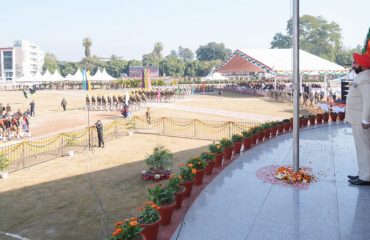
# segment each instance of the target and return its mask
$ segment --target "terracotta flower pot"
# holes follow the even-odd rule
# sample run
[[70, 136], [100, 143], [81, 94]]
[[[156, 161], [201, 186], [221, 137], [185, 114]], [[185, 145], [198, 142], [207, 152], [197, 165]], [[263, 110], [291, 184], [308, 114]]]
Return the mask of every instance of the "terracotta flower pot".
[[241, 149], [242, 143], [243, 142], [237, 142], [233, 143], [233, 150], [234, 154], [239, 154]]
[[251, 147], [252, 139], [253, 138], [245, 138], [247, 139], [243, 139], [243, 145], [244, 149], [243, 150], [245, 151]]
[[285, 131], [289, 131], [291, 123], [289, 122], [287, 122], [283, 124], [284, 128]]
[[308, 123], [308, 118], [303, 118], [302, 121], [302, 125], [303, 127], [307, 127]]
[[159, 212], [162, 220], [161, 221], [161, 225], [166, 225], [170, 224], [172, 217], [173, 210], [174, 210], [176, 205], [176, 201], [169, 205], [160, 206]]
[[278, 126], [278, 134], [282, 134], [284, 130], [284, 126], [285, 125], [281, 124]]
[[331, 115], [330, 113], [330, 117], [332, 121], [332, 122], [336, 122], [337, 120], [338, 114], [334, 113], [332, 113]]
[[339, 121], [343, 121], [345, 118], [345, 112], [339, 112], [338, 115]]
[[227, 160], [231, 160], [232, 155], [233, 147], [227, 147], [229, 148], [225, 148], [224, 151], [224, 159]]
[[321, 124], [323, 120], [323, 115], [321, 114], [317, 114], [316, 116], [316, 120], [317, 124]]
[[314, 125], [315, 125], [315, 117], [309, 117], [309, 121], [311, 126]]
[[217, 153], [219, 154], [214, 154], [215, 156], [214, 164], [214, 168], [218, 168], [222, 166], [222, 162], [224, 154], [225, 153]]
[[195, 175], [195, 179], [194, 184], [197, 185], [201, 185], [203, 181], [204, 173], [204, 169], [200, 170], [197, 170], [196, 174]]
[[328, 123], [329, 118], [329, 114], [323, 114], [323, 119], [324, 123]]
[[253, 134], [252, 139], [252, 144], [254, 144], [255, 145], [257, 141], [259, 134]]
[[185, 191], [184, 196], [185, 198], [190, 196], [191, 194], [192, 188], [194, 181], [189, 181], [185, 182], [179, 184], [185, 187]]
[[265, 135], [264, 133], [265, 140], [270, 138], [271, 133], [271, 129], [265, 129]]
[[160, 219], [155, 222], [156, 223], [148, 224], [139, 224], [143, 229], [140, 233], [141, 236], [144, 237], [145, 240], [156, 240], [158, 235], [159, 226], [161, 222], [161, 217]]
[[182, 186], [182, 190], [181, 188], [178, 192], [175, 193], [176, 202], [175, 209], [180, 209], [181, 207], [184, 196], [186, 189], [186, 188]]
[[273, 127], [271, 130], [271, 136], [276, 136], [277, 135], [278, 127]]
[[262, 142], [265, 135], [265, 131], [261, 131], [258, 136], [258, 141], [261, 142]]
[[207, 165], [204, 172], [206, 175], [211, 175], [213, 171], [214, 165], [214, 161], [207, 161]]

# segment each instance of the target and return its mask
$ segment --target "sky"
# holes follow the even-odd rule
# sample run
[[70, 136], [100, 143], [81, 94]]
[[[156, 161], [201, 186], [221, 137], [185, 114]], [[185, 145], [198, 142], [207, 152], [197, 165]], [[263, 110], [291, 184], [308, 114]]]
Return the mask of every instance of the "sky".
[[[113, 54], [128, 59], [136, 59], [141, 60], [142, 55], [152, 51], [154, 43], [158, 41], [162, 42], [164, 46], [164, 56], [180, 46], [189, 48], [195, 51], [201, 45], [206, 45], [209, 41], [222, 42], [229, 48], [233, 50], [243, 48], [269, 48], [274, 35], [278, 32], [285, 32], [287, 21], [291, 16], [291, 0], [87, 0], [60, 0], [56, 1], [48, 0], [0, 0], [1, 11], [0, 16], [0, 47], [12, 46], [14, 40], [28, 40], [38, 45], [46, 52], [54, 53], [60, 61], [79, 61], [84, 55], [82, 39], [89, 36], [92, 40], [92, 54], [102, 57], [109, 57]], [[342, 30], [342, 41], [345, 47], [354, 47], [359, 44], [363, 45], [364, 39], [370, 26], [370, 0], [300, 0], [300, 15], [307, 14], [315, 16], [323, 16], [326, 20], [338, 22]]]

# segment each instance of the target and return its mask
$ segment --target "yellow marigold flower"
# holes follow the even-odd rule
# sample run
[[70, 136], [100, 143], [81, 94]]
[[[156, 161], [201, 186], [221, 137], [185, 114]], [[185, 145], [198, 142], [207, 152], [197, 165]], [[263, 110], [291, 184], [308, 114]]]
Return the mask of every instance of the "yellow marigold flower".
[[198, 163], [200, 166], [202, 164], [200, 160]]
[[196, 174], [197, 170], [193, 168], [192, 171], [193, 174]]
[[217, 145], [218, 150], [220, 147], [220, 145]]
[[139, 223], [136, 221], [132, 221], [128, 224], [131, 226], [135, 226]]
[[193, 165], [194, 164], [190, 163], [189, 162], [188, 167], [192, 168], [190, 167], [193, 167]]

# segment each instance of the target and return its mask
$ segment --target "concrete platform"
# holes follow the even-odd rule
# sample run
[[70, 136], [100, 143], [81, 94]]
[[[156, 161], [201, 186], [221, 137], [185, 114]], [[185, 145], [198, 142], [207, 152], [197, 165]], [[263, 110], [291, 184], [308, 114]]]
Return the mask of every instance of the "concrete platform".
[[370, 240], [370, 186], [356, 187], [350, 186], [347, 181], [346, 174], [357, 174], [356, 154], [351, 129], [347, 124], [337, 124], [329, 126], [322, 126], [301, 131], [301, 166], [310, 167], [318, 178], [317, 182], [311, 184], [308, 189], [297, 189], [264, 183], [256, 177], [256, 170], [269, 165], [283, 165], [292, 163], [292, 142], [291, 133], [279, 136], [253, 148], [242, 154], [216, 177], [202, 192], [195, 201], [187, 213], [184, 219], [172, 236], [171, 240], [217, 240], [223, 239], [248, 240], [274, 240], [301, 239], [314, 240], [318, 239], [333, 240], [341, 239]]

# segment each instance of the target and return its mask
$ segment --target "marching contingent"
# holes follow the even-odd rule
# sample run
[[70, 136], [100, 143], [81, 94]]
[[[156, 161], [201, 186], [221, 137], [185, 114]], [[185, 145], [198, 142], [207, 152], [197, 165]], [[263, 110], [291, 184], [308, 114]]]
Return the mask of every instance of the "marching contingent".
[[26, 110], [23, 114], [19, 108], [17, 112], [12, 113], [11, 108], [11, 107], [8, 103], [5, 108], [1, 102], [0, 105], [0, 141], [9, 141], [15, 139], [20, 139], [27, 136], [31, 136], [29, 129], [30, 122], [29, 120], [30, 114]]
[[148, 89], [138, 90], [132, 91], [122, 95], [117, 94], [109, 95], [105, 96], [101, 94], [89, 96], [90, 95], [86, 95], [86, 108], [90, 110], [105, 111], [113, 111], [127, 109], [134, 111], [144, 108], [147, 102], [151, 102], [166, 103], [172, 102], [177, 99], [185, 99], [191, 93], [191, 89], [181, 88], [168, 88], [164, 89], [156, 88], [158, 89], [146, 90]]

